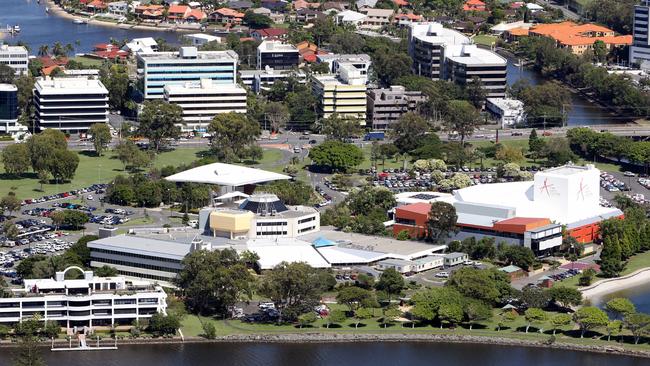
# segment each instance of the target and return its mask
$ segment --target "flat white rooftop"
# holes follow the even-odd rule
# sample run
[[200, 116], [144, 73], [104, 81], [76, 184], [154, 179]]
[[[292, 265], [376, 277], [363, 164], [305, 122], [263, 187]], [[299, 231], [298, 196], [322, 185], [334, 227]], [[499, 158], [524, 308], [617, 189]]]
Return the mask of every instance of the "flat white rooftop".
[[447, 51], [445, 57], [455, 62], [465, 64], [470, 66], [475, 65], [506, 65], [507, 61], [505, 58], [492, 51], [479, 48], [475, 45], [462, 44], [464, 45], [452, 45], [447, 47]]
[[201, 82], [190, 82], [183, 84], [167, 84], [164, 88], [167, 93], [176, 95], [181, 94], [199, 94], [203, 93], [208, 94], [213, 94], [217, 93], [222, 94], [246, 94], [246, 90], [238, 85], [236, 84], [219, 84], [213, 83], [211, 79], [201, 79]]
[[101, 81], [97, 79], [92, 79], [88, 77], [73, 77], [53, 78], [48, 77], [37, 79], [35, 85], [35, 89], [41, 94], [63, 95], [68, 94], [108, 94], [108, 91]]
[[409, 25], [411, 29], [411, 36], [427, 43], [436, 44], [467, 44], [471, 43], [469, 38], [460, 32], [452, 29], [444, 28], [441, 23], [431, 22], [425, 22], [423, 23], [412, 23]]
[[289, 180], [290, 176], [268, 171], [231, 164], [219, 163], [213, 163], [190, 169], [165, 178], [166, 180], [176, 182], [189, 182], [211, 184], [236, 187], [250, 184], [254, 184], [278, 180]]
[[269, 40], [264, 40], [258, 47], [258, 51], [263, 52], [298, 52], [297, 48], [291, 44], [286, 43], [281, 41]]

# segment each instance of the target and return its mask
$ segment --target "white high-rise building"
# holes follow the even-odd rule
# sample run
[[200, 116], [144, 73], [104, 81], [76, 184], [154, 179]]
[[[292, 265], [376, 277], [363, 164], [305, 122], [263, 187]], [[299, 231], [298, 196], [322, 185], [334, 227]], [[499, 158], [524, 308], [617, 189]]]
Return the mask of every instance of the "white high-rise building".
[[164, 100], [169, 103], [173, 103], [178, 105], [182, 108], [184, 124], [180, 126], [183, 131], [195, 131], [204, 132], [208, 125], [215, 115], [223, 113], [247, 113], [247, 94], [245, 89], [235, 84], [229, 85], [216, 84], [210, 79], [202, 79], [197, 83], [187, 83], [183, 85], [166, 85], [164, 88]]
[[85, 132], [94, 123], [108, 123], [108, 91], [100, 80], [87, 77], [75, 77], [53, 78], [46, 77], [36, 80], [34, 91], [34, 102], [36, 109], [36, 123], [39, 129], [53, 128], [69, 133]]
[[0, 64], [4, 64], [7, 65], [15, 70], [16, 75], [28, 75], [28, 65], [29, 55], [27, 49], [23, 46], [12, 46], [0, 44]]
[[643, 0], [639, 5], [635, 5], [634, 9], [633, 28], [633, 42], [630, 48], [630, 62], [640, 64], [644, 61], [650, 61], [650, 29], [649, 25], [650, 9], [650, 0]]
[[499, 55], [492, 51], [477, 48], [468, 37], [455, 30], [445, 28], [439, 23], [411, 23], [409, 27], [409, 54], [413, 61], [412, 70], [415, 74], [435, 80], [450, 80], [462, 85], [466, 84], [475, 76], [480, 79], [489, 97], [505, 97], [507, 60]]
[[232, 85], [236, 83], [238, 55], [233, 50], [223, 51], [198, 51], [196, 47], [181, 47], [180, 52], [137, 52], [137, 61], [138, 75], [140, 80], [142, 93], [146, 99], [164, 99], [164, 86], [169, 85], [183, 85], [189, 82], [198, 82], [202, 79], [212, 79], [214, 84]]
[[[12, 297], [0, 298], [0, 323], [17, 323], [38, 314], [41, 320], [57, 322], [64, 328], [120, 325], [130, 325], [135, 321], [146, 319], [157, 313], [166, 313], [166, 293], [161, 287], [148, 281], [136, 280], [128, 280], [123, 276], [109, 277], [96, 277], [92, 271], [85, 271], [78, 267], [70, 267], [61, 272], [56, 272], [56, 279], [25, 279], [23, 288], [11, 291]], [[76, 270], [83, 274], [83, 279], [65, 280], [65, 274], [71, 270]]]

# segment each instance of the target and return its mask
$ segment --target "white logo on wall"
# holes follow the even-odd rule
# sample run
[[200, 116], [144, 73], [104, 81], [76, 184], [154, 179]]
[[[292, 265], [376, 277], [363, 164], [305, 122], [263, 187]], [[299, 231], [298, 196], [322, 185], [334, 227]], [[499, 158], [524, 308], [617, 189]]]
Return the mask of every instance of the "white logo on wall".
[[546, 179], [545, 177], [543, 184], [539, 187], [540, 193], [550, 198], [552, 196], [560, 196], [560, 194], [554, 184], [549, 182], [547, 177]]

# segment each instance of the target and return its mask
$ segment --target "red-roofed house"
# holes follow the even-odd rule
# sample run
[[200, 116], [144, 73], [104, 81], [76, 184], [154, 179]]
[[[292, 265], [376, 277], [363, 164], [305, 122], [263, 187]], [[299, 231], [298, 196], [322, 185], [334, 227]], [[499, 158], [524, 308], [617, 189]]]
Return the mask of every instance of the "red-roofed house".
[[186, 15], [190, 13], [191, 9], [189, 6], [185, 5], [170, 5], [168, 9], [168, 13], [167, 18], [172, 21], [179, 21], [185, 19]]
[[406, 0], [392, 0], [393, 3], [400, 7], [405, 7], [410, 5], [408, 1]]
[[411, 238], [422, 238], [426, 236], [427, 230], [427, 222], [429, 213], [431, 209], [431, 204], [423, 202], [419, 202], [411, 204], [400, 206], [395, 209], [395, 223], [393, 226], [393, 233], [396, 237], [402, 230], [407, 230]]
[[184, 20], [187, 22], [201, 22], [206, 19], [207, 19], [207, 14], [201, 10], [199, 9], [191, 9], [189, 13], [185, 15]]
[[282, 39], [286, 38], [288, 31], [287, 29], [279, 28], [267, 28], [255, 30], [251, 32], [251, 36], [260, 42], [269, 38]]
[[140, 5], [135, 8], [135, 12], [138, 17], [142, 19], [148, 19], [155, 20], [162, 19], [163, 13], [165, 7], [161, 5]]
[[320, 2], [315, 2], [311, 3], [304, 0], [299, 0], [292, 2], [292, 6], [294, 10], [307, 9], [317, 9], [321, 6]]
[[218, 23], [224, 24], [230, 26], [237, 25], [241, 25], [244, 15], [244, 13], [239, 12], [235, 10], [227, 8], [221, 8], [216, 10], [210, 14], [210, 19]]
[[466, 11], [486, 11], [487, 9], [486, 5], [483, 1], [479, 0], [467, 0], [463, 6], [463, 10]]
[[407, 25], [411, 23], [417, 22], [421, 22], [424, 19], [422, 15], [417, 15], [412, 13], [404, 14], [406, 13], [402, 13], [400, 14], [396, 14], [393, 19], [393, 23], [400, 25]]
[[94, 13], [101, 12], [107, 9], [108, 7], [106, 3], [105, 4], [103, 0], [94, 0], [89, 3], [86, 6], [87, 11], [94, 12]]

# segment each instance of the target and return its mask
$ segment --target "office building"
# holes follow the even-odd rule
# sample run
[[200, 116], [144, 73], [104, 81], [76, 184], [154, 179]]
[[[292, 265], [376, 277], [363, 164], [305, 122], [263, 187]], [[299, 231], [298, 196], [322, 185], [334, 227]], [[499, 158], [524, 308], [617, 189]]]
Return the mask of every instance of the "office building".
[[320, 229], [320, 214], [314, 207], [300, 206], [287, 206], [273, 194], [253, 194], [238, 206], [230, 208], [206, 208], [201, 211], [199, 217], [199, 229], [214, 237], [226, 237], [231, 239], [256, 238], [293, 238], [316, 232]]
[[367, 97], [368, 125], [372, 126], [372, 130], [384, 130], [391, 129], [393, 124], [397, 122], [406, 112], [414, 112], [418, 107], [419, 103], [426, 101], [426, 97], [419, 91], [406, 91], [405, 87], [401, 86], [391, 86], [390, 88], [382, 89], [374, 89], [368, 90]]
[[319, 115], [323, 118], [328, 118], [335, 113], [341, 118], [349, 118], [358, 120], [361, 125], [365, 124], [367, 102], [366, 97], [367, 85], [366, 87], [367, 76], [361, 74], [361, 72], [351, 64], [345, 63], [340, 65], [337, 74], [319, 75], [313, 77], [313, 91], [319, 101]]
[[276, 81], [287, 81], [290, 77], [302, 84], [306, 83], [306, 74], [301, 70], [275, 70], [269, 67], [267, 67], [261, 70], [240, 70], [239, 73], [241, 81], [243, 84], [258, 94], [263, 91], [268, 91]]
[[640, 64], [644, 61], [650, 61], [650, 29], [649, 25], [650, 9], [650, 0], [644, 0], [639, 4], [634, 6], [633, 29], [633, 39], [630, 51], [629, 61], [632, 63]]
[[179, 126], [184, 131], [192, 131], [205, 132], [209, 123], [217, 114], [226, 113], [246, 113], [247, 109], [247, 95], [246, 90], [236, 84], [228, 85], [215, 84], [212, 79], [202, 79], [197, 83], [186, 83], [182, 85], [166, 85], [164, 88], [164, 100], [169, 103], [177, 104], [182, 108], [184, 124]]
[[15, 70], [15, 75], [28, 75], [28, 67], [29, 55], [27, 49], [23, 46], [11, 46], [0, 43], [0, 64], [4, 64], [10, 67]]
[[[41, 320], [55, 322], [66, 328], [79, 327], [130, 325], [135, 321], [142, 321], [157, 313], [166, 313], [166, 293], [162, 288], [147, 281], [130, 281], [121, 276], [111, 277], [96, 277], [92, 271], [84, 271], [78, 267], [68, 267], [64, 271], [56, 272], [55, 279], [25, 279], [22, 288], [11, 290], [11, 297], [0, 298], [0, 323], [14, 324], [37, 315]], [[66, 280], [64, 275], [71, 270], [83, 273], [83, 279]]]
[[232, 85], [236, 83], [236, 79], [238, 56], [234, 51], [198, 51], [196, 47], [181, 47], [180, 52], [163, 52], [137, 53], [137, 65], [143, 95], [145, 99], [162, 99], [164, 95], [164, 86], [169, 85], [182, 85], [188, 82], [198, 82], [202, 79], [212, 79], [214, 84]]
[[57, 129], [67, 133], [85, 132], [94, 123], [108, 123], [108, 91], [100, 80], [87, 77], [75, 77], [53, 78], [47, 77], [36, 80], [34, 94], [34, 103], [36, 111], [35, 118], [37, 127], [42, 130], [48, 128]]
[[494, 52], [479, 48], [475, 44], [451, 45], [446, 52], [445, 79], [455, 82], [457, 84], [465, 86], [476, 78], [480, 80], [487, 97], [496, 98], [505, 97], [505, 93], [507, 84], [506, 76], [507, 72], [507, 60], [503, 57]]
[[11, 84], [0, 84], [0, 132], [13, 135], [19, 132], [23, 132], [27, 131], [27, 127], [18, 123], [19, 110], [18, 105], [18, 91], [16, 86]]
[[298, 67], [300, 55], [298, 50], [295, 46], [279, 41], [265, 40], [257, 47], [257, 70], [265, 69], [267, 66], [276, 70], [286, 70]]
[[445, 28], [439, 23], [414, 23], [409, 26], [409, 54], [413, 60], [412, 69], [414, 74], [437, 80], [450, 80], [461, 85], [466, 85], [475, 76], [479, 78], [487, 91], [488, 97], [503, 97], [505, 93], [507, 60], [494, 52], [478, 48], [472, 44], [469, 38], [458, 31]]

